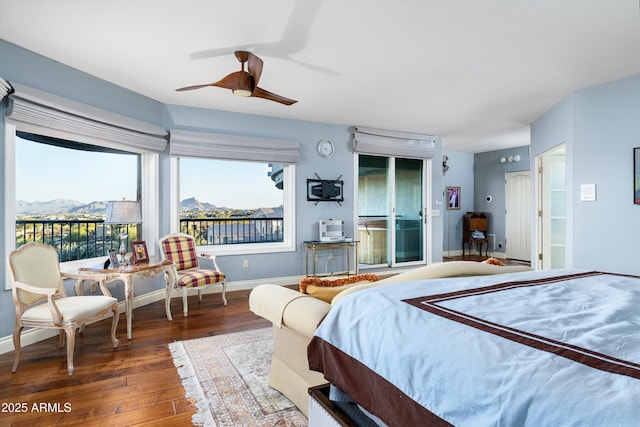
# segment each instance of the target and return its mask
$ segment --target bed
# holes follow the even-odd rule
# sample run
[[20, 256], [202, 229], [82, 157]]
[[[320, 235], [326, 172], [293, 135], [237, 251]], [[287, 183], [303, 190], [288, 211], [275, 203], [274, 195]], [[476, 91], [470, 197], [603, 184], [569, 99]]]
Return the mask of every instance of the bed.
[[536, 271], [479, 277], [452, 278], [402, 283], [365, 290], [340, 300], [322, 321], [308, 347], [309, 367], [322, 373], [332, 386], [332, 398], [336, 400], [352, 399], [361, 408], [388, 425], [523, 426], [567, 425], [614, 426], [639, 425], [640, 415], [640, 277], [570, 269], [546, 271]]

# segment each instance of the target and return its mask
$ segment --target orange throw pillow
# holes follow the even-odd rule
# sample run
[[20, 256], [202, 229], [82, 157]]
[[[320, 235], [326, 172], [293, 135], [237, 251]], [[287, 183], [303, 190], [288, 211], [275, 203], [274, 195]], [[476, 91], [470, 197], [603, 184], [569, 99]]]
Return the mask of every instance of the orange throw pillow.
[[330, 303], [334, 296], [346, 289], [357, 284], [365, 282], [374, 282], [380, 279], [376, 274], [362, 274], [360, 275], [348, 276], [334, 279], [330, 279], [318, 277], [306, 277], [301, 280], [299, 286], [300, 292], [308, 294], [314, 297]]

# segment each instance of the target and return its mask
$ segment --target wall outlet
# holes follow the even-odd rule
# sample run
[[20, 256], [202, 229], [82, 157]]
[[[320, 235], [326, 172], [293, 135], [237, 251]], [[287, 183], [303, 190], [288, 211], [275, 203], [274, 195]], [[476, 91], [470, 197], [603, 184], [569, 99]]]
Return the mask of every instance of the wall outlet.
[[249, 260], [245, 259], [244, 261], [243, 259], [243, 268], [249, 268]]

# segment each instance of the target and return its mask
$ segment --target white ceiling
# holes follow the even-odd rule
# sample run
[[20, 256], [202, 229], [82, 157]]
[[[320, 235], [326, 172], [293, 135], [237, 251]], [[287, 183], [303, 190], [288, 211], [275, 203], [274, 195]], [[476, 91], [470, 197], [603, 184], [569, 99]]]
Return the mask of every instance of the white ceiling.
[[[529, 144], [529, 124], [573, 90], [640, 74], [640, 4], [638, 0], [421, 0], [345, 0], [305, 1], [245, 0], [0, 0], [0, 38], [164, 103], [346, 125], [357, 125], [442, 136], [446, 150], [481, 152]], [[229, 90], [211, 87], [189, 92], [175, 92], [176, 87], [214, 82], [241, 68], [232, 51], [250, 50], [265, 61], [259, 87], [299, 101], [291, 107], [257, 98], [234, 97]]]

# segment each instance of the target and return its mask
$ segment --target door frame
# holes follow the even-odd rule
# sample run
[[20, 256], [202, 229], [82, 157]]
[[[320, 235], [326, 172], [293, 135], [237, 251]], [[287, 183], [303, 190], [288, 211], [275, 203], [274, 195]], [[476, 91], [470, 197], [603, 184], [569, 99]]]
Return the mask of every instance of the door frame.
[[[566, 144], [562, 143], [536, 156], [535, 161], [536, 172], [535, 176], [536, 196], [536, 204], [535, 208], [536, 222], [536, 250], [535, 261], [536, 269], [553, 268], [551, 248], [553, 244], [551, 236], [551, 231], [552, 207], [551, 203], [552, 199], [551, 195], [553, 191], [563, 190], [565, 195], [564, 200], [564, 244], [555, 244], [556, 247], [564, 246], [565, 250], [565, 254], [562, 267], [567, 266], [567, 262], [568, 247], [567, 243], [568, 239], [567, 218], [568, 200], [567, 196], [568, 186], [566, 166]], [[564, 189], [552, 189], [550, 182], [551, 170], [550, 161], [555, 159], [562, 157], [565, 164]]]

